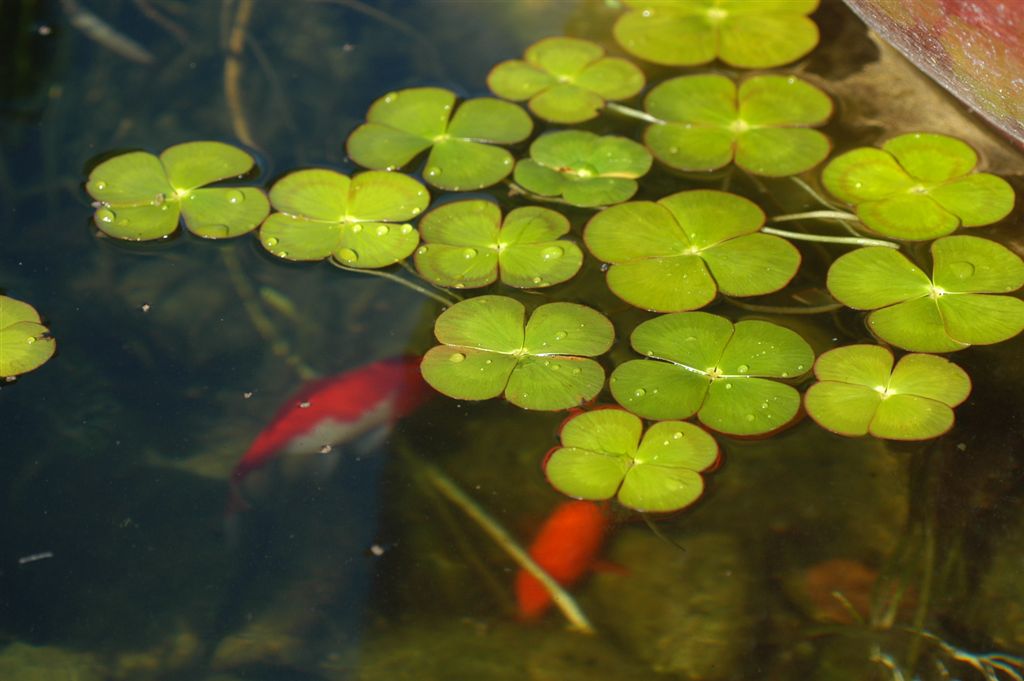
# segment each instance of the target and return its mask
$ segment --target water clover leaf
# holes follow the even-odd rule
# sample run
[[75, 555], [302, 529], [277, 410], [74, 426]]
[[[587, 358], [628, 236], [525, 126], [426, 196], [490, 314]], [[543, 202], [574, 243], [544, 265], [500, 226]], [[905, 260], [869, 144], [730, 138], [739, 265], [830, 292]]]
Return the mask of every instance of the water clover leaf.
[[49, 360], [56, 350], [56, 344], [35, 309], [31, 305], [0, 294], [0, 377], [9, 377], [18, 375], [34, 370]]
[[419, 235], [407, 221], [421, 213], [429, 203], [429, 195], [424, 186], [413, 178], [401, 174], [382, 171], [366, 171], [351, 177], [328, 169], [308, 169], [289, 173], [276, 182], [270, 190], [270, 199], [277, 212], [271, 214], [261, 226], [259, 236], [262, 245], [273, 254], [289, 260], [306, 261], [320, 260], [330, 257], [348, 266], [362, 268], [376, 268], [388, 266], [411, 255], [419, 241]]
[[991, 224], [1005, 217], [1013, 208], [1015, 197], [1012, 187], [1000, 177], [985, 173], [972, 173], [979, 159], [971, 147], [958, 139], [938, 134], [911, 133], [889, 139], [880, 149], [867, 147], [855, 149], [832, 159], [822, 172], [822, 182], [831, 194], [855, 207], [858, 217], [869, 229], [884, 235], [903, 240], [929, 240], [950, 234], [960, 227], [975, 227]]
[[734, 161], [742, 168], [754, 174], [768, 176], [789, 176], [808, 170], [822, 161], [829, 154], [830, 142], [823, 133], [808, 128], [825, 122], [833, 112], [831, 98], [814, 86], [793, 76], [766, 75], [749, 78], [738, 87], [731, 79], [721, 75], [709, 74], [677, 77], [661, 83], [648, 94], [645, 101], [646, 111], [666, 123], [650, 125], [646, 130], [644, 140], [658, 159], [673, 168], [689, 171], [714, 170]]
[[703, 492], [704, 484], [700, 473], [714, 467], [719, 457], [718, 445], [707, 432], [695, 425], [679, 421], [664, 421], [652, 425], [642, 437], [643, 425], [639, 417], [618, 408], [601, 408], [574, 416], [563, 425], [560, 436], [562, 446], [554, 449], [545, 460], [545, 472], [550, 483], [565, 495], [582, 499], [603, 500], [616, 496], [622, 505], [643, 512], [667, 512], [679, 510], [695, 502]]
[[201, 237], [217, 239], [238, 236], [256, 228], [269, 212], [269, 204], [263, 191], [252, 187], [204, 187], [212, 183], [245, 175], [254, 167], [254, 160], [249, 154], [228, 144], [206, 141], [179, 144], [168, 148], [158, 157], [147, 152], [130, 152], [113, 157], [97, 165], [89, 175], [85, 189], [99, 204], [94, 216], [95, 225], [106, 234], [119, 239], [141, 241], [167, 237], [177, 229], [181, 216], [189, 231]]
[[937, 437], [950, 429], [954, 421], [953, 409], [967, 398], [971, 390], [970, 378], [961, 368], [942, 357], [923, 354], [907, 354], [893, 368], [893, 354], [884, 347], [873, 345], [853, 345], [830, 350], [819, 357], [813, 369], [818, 381], [806, 393], [804, 403], [810, 417], [824, 428], [841, 435], [857, 437], [867, 434], [880, 438], [900, 440], [922, 440]]
[[561, 196], [570, 204], [581, 207], [594, 207], [619, 203], [632, 197], [639, 187], [635, 179], [647, 174], [652, 162], [651, 154], [641, 145], [622, 136], [599, 136], [590, 132], [569, 130], [542, 135], [530, 145], [530, 158], [518, 161], [514, 175], [515, 181], [531, 192], [544, 196]]
[[556, 37], [540, 40], [525, 51], [525, 60], [510, 60], [502, 62], [493, 68], [487, 78], [488, 86], [497, 96], [514, 101], [529, 100], [528, 105], [531, 111], [540, 118], [556, 123], [573, 124], [589, 120], [597, 116], [607, 101], [627, 99], [640, 92], [645, 83], [644, 75], [635, 65], [621, 58], [607, 57], [603, 48], [589, 41], [566, 37]]
[[594, 257], [611, 264], [606, 281], [613, 292], [628, 303], [648, 310], [664, 312], [698, 309], [711, 302], [719, 290], [728, 295], [741, 297], [766, 294], [783, 288], [797, 272], [801, 258], [797, 249], [784, 239], [760, 233], [765, 214], [752, 202], [734, 194], [710, 190], [694, 190], [675, 193], [656, 202], [640, 201], [621, 204], [605, 209], [590, 220], [584, 231], [584, 241]]
[[748, 319], [734, 324], [722, 317], [702, 312], [685, 312], [659, 316], [638, 325], [631, 336], [632, 348], [651, 359], [626, 361], [615, 369], [610, 382], [611, 392], [618, 403], [639, 416], [650, 419], [684, 419], [696, 414], [703, 424], [719, 432], [742, 436], [758, 435], [781, 429], [796, 417], [800, 404], [800, 394], [792, 387], [773, 379], [795, 378], [809, 371], [814, 358], [812, 349], [796, 332], [768, 322]]
[[423, 377], [436, 390], [455, 399], [482, 400], [504, 395], [509, 402], [526, 409], [555, 411], [577, 406], [595, 397], [604, 384], [604, 370], [596, 361], [587, 358], [602, 354], [610, 348], [614, 333], [611, 323], [597, 311], [581, 305], [558, 302], [539, 306], [525, 323], [526, 308], [515, 299], [499, 296], [481, 296], [457, 303], [440, 315], [435, 324], [435, 335], [442, 344], [427, 351], [421, 366]]
[[560, 238], [570, 231], [569, 221], [557, 211], [531, 206], [514, 209], [503, 220], [499, 206], [485, 200], [467, 200], [446, 204], [425, 214], [419, 225], [424, 244], [416, 251], [415, 260], [418, 271], [431, 282], [443, 286], [462, 288], [477, 288], [493, 283], [499, 276], [503, 284], [519, 288], [547, 287], [570, 279], [580, 269], [583, 259], [582, 251], [576, 244]]
[[374, 102], [367, 114], [367, 122], [359, 126], [347, 139], [347, 153], [353, 161], [368, 168], [392, 170], [406, 165], [425, 150], [430, 149], [423, 175], [428, 183], [441, 189], [454, 191], [480, 189], [494, 184], [505, 178], [513, 169], [513, 157], [508, 151], [494, 145], [519, 143], [531, 134], [533, 125], [529, 115], [518, 105], [491, 98], [468, 99], [456, 107], [454, 93], [446, 89], [425, 87], [407, 89], [388, 94]]
[[769, 68], [795, 61], [810, 52], [819, 41], [817, 25], [806, 16], [817, 9], [818, 0], [623, 0], [629, 10], [617, 20], [613, 29], [615, 39], [630, 54], [654, 63], [671, 66], [689, 66], [709, 63], [717, 57], [731, 66], [741, 68]]
[[936, 240], [931, 247], [933, 268], [931, 279], [900, 252], [880, 247], [862, 248], [843, 255], [832, 264], [827, 277], [828, 288], [837, 301], [855, 309], [872, 311], [867, 318], [868, 326], [880, 339], [906, 350], [938, 353], [956, 351], [973, 344], [992, 344], [1011, 338], [1024, 330], [1024, 301], [1007, 295], [1024, 285], [1024, 262], [1015, 254], [995, 241], [969, 236], [951, 236]]

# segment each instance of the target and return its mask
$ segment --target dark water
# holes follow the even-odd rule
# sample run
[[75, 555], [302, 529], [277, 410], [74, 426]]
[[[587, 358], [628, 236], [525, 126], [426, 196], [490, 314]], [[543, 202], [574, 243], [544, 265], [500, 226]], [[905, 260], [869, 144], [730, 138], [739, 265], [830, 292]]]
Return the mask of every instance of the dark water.
[[[224, 85], [225, 48], [238, 8], [231, 2], [94, 2], [87, 8], [153, 53], [152, 63], [135, 63], [72, 27], [78, 4], [6, 0], [0, 133], [0, 290], [39, 309], [58, 341], [58, 354], [42, 368], [0, 391], [0, 679], [532, 679], [1011, 679], [1012, 658], [974, 656], [1024, 652], [1024, 516], [1022, 506], [1021, 340], [956, 355], [976, 384], [954, 431], [931, 445], [895, 445], [831, 436], [807, 421], [769, 441], [723, 441], [725, 459], [700, 504], [658, 525], [684, 552], [629, 516], [618, 517], [606, 554], [624, 569], [598, 574], [575, 592], [599, 634], [590, 637], [567, 631], [557, 612], [535, 625], [517, 623], [511, 587], [515, 566], [463, 513], [422, 482], [400, 451], [434, 462], [514, 534], [525, 539], [558, 500], [538, 469], [564, 415], [525, 413], [502, 403], [461, 404], [439, 399], [360, 457], [350, 456], [321, 490], [294, 489], [247, 519], [241, 546], [230, 550], [222, 532], [228, 471], [301, 378], [272, 346], [276, 341], [324, 375], [429, 347], [436, 304], [382, 279], [271, 259], [251, 237], [215, 244], [184, 236], [156, 245], [126, 245], [96, 235], [81, 184], [92, 166], [112, 151], [140, 148], [155, 151], [188, 139], [238, 140]], [[315, 165], [351, 172], [343, 142], [375, 97], [400, 87], [437, 84], [469, 97], [486, 94], [486, 71], [539, 38], [561, 32], [602, 39], [615, 12], [599, 2], [255, 2], [242, 64], [241, 108], [251, 128], [265, 184], [293, 168]], [[965, 136], [1021, 191], [1021, 158], [921, 81], [891, 65], [842, 5], [827, 1], [817, 15], [825, 40], [803, 67], [838, 99], [837, 117], [826, 129], [840, 150], [918, 127]], [[775, 211], [808, 209], [807, 196], [782, 181], [758, 186], [740, 177], [684, 178], [654, 174], [642, 197], [725, 183]], [[620, 336], [610, 360], [628, 358], [627, 331], [644, 317], [608, 296], [591, 261], [579, 279], [553, 294], [599, 307], [612, 317]], [[848, 311], [833, 317], [783, 317], [818, 350], [867, 338], [859, 319]], [[806, 248], [799, 289], [818, 286], [832, 252]], [[1020, 210], [982, 234], [1019, 248]], [[270, 338], [259, 334], [247, 304], [255, 304], [277, 329]], [[713, 311], [736, 319], [748, 312], [721, 303]], [[627, 129], [615, 122], [594, 124], [597, 131]], [[578, 231], [588, 213], [569, 212]], [[652, 83], [669, 72], [651, 68]]]

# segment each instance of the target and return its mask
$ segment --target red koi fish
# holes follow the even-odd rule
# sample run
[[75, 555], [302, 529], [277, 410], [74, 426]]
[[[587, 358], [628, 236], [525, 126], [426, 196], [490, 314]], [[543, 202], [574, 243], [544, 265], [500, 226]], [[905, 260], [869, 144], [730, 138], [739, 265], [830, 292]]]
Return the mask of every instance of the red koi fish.
[[303, 468], [308, 469], [312, 456], [328, 470], [337, 461], [338, 447], [377, 429], [384, 433], [397, 421], [413, 412], [434, 394], [424, 381], [419, 371], [420, 357], [402, 357], [378, 361], [331, 377], [308, 383], [281, 407], [271, 422], [256, 438], [232, 471], [229, 515], [248, 508], [243, 491], [248, 491], [256, 472], [264, 470], [274, 461], [284, 464], [304, 462]]
[[[578, 581], [594, 566], [609, 526], [609, 520], [606, 514], [597, 504], [587, 501], [568, 501], [557, 506], [541, 527], [529, 549], [529, 554], [555, 581], [564, 586], [570, 586]], [[544, 613], [551, 604], [551, 597], [542, 584], [522, 568], [517, 574], [515, 587], [520, 618], [526, 620], [535, 619]]]

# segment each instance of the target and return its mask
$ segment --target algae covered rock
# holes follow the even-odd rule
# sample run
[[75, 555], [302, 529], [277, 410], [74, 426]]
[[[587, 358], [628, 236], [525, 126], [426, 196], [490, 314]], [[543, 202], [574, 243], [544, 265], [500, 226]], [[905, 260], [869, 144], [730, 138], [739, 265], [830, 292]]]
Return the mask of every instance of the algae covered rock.
[[54, 681], [58, 679], [72, 681], [104, 681], [107, 677], [96, 658], [90, 654], [73, 652], [56, 647], [46, 646], [37, 647], [18, 642], [9, 645], [0, 652], [0, 679], [7, 681]]
[[755, 646], [753, 626], [757, 610], [754, 606], [753, 572], [738, 540], [725, 533], [709, 533], [675, 539], [685, 551], [656, 536], [647, 529], [637, 527], [622, 531], [615, 539], [607, 557], [625, 568], [625, 574], [608, 573], [595, 575], [589, 593], [596, 605], [589, 607], [597, 626], [608, 629], [630, 650], [649, 663], [655, 671], [674, 673], [695, 681], [737, 678], [743, 662]]
[[500, 623], [449, 619], [438, 620], [420, 619], [416, 623], [382, 630], [372, 637], [361, 656], [356, 674], [352, 677], [341, 674], [330, 679], [354, 678], [358, 681], [450, 681], [454, 680], [521, 681], [594, 681], [598, 679], [613, 679], [617, 681], [646, 681], [651, 677], [646, 667], [620, 653], [604, 639], [571, 632], [561, 628], [538, 628], [511, 622]]

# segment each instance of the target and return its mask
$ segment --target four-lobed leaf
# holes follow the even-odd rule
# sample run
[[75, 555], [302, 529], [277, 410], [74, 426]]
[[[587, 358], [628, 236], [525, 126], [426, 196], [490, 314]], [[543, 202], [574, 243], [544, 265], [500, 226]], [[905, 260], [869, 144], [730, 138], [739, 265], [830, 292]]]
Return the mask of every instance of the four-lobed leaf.
[[645, 142], [660, 161], [673, 168], [686, 171], [707, 171], [721, 168], [734, 160], [738, 166], [754, 174], [766, 176], [785, 176], [797, 174], [814, 167], [828, 155], [830, 143], [825, 134], [807, 127], [823, 124], [833, 112], [831, 98], [814, 86], [793, 76], [767, 75], [748, 78], [738, 88], [730, 78], [716, 74], [677, 77], [661, 83], [646, 96], [645, 110], [665, 123], [649, 125], [644, 134]]
[[504, 395], [508, 401], [525, 409], [556, 411], [574, 407], [594, 398], [603, 386], [605, 375], [600, 363], [588, 358], [602, 354], [610, 348], [614, 335], [612, 324], [597, 311], [581, 305], [559, 302], [542, 305], [534, 311], [527, 322], [525, 307], [513, 298], [486, 295], [457, 303], [440, 315], [435, 324], [435, 334], [441, 345], [431, 348], [425, 355], [421, 368], [424, 379], [439, 392], [455, 399], [482, 400]]
[[868, 147], [855, 149], [832, 159], [822, 172], [822, 182], [831, 194], [854, 207], [859, 218], [871, 230], [890, 237], [905, 240], [930, 240], [950, 234], [960, 227], [976, 227], [990, 224], [1002, 219], [1012, 210], [1015, 200], [1014, 190], [1005, 180], [993, 174], [972, 172], [979, 160], [975, 151], [965, 143], [955, 138], [939, 134], [911, 133], [889, 139], [880, 149]]
[[740, 436], [762, 435], [784, 427], [796, 417], [800, 404], [800, 394], [792, 387], [776, 379], [797, 378], [810, 370], [815, 355], [809, 345], [794, 331], [768, 322], [749, 320], [733, 323], [722, 317], [702, 312], [685, 312], [659, 316], [638, 325], [631, 335], [632, 348], [649, 359], [626, 361], [614, 370], [610, 382], [611, 392], [618, 403], [639, 416], [650, 419], [685, 419], [696, 414], [703, 424], [719, 432]]
[[607, 283], [615, 294], [632, 305], [658, 312], [694, 310], [709, 304], [720, 291], [727, 295], [741, 297], [767, 294], [783, 288], [797, 272], [801, 258], [798, 250], [786, 240], [759, 232], [764, 222], [764, 213], [752, 202], [734, 194], [711, 190], [691, 190], [667, 196], [657, 202], [639, 201], [612, 206], [593, 217], [585, 227], [584, 240], [594, 257], [612, 265], [607, 272]]
[[642, 145], [621, 136], [599, 136], [591, 132], [567, 130], [543, 135], [530, 145], [530, 158], [517, 162], [514, 175], [515, 181], [534, 194], [549, 197], [561, 197], [569, 204], [580, 207], [593, 207], [616, 204], [631, 198], [639, 188], [636, 179], [646, 174], [652, 163], [651, 155]]
[[350, 177], [329, 169], [308, 169], [290, 173], [276, 182], [270, 190], [270, 200], [277, 211], [266, 218], [259, 233], [261, 244], [273, 254], [288, 260], [311, 261], [332, 257], [344, 265], [360, 268], [377, 268], [391, 265], [411, 255], [418, 245], [419, 235], [407, 221], [420, 214], [429, 203], [429, 195], [424, 186], [413, 178], [401, 174], [382, 171], [366, 171]]
[[971, 389], [970, 378], [961, 368], [942, 357], [924, 354], [910, 354], [903, 356], [895, 366], [893, 355], [888, 349], [875, 345], [853, 345], [834, 349], [822, 354], [815, 363], [814, 372], [818, 381], [807, 390], [804, 400], [805, 408], [812, 419], [824, 428], [841, 435], [857, 437], [867, 434], [880, 438], [899, 440], [922, 440], [937, 437], [948, 431], [954, 423], [953, 409], [967, 398]]
[[514, 209], [502, 220], [501, 209], [492, 202], [484, 200], [466, 200], [446, 204], [432, 210], [422, 217], [419, 227], [424, 244], [415, 252], [416, 269], [429, 281], [440, 286], [460, 288], [477, 288], [491, 284], [499, 278], [504, 284], [518, 288], [541, 288], [564, 282], [573, 277], [580, 269], [583, 259], [582, 251], [574, 242], [559, 238], [570, 232], [570, 222], [558, 212], [541, 207], [531, 206]]
[[933, 267], [931, 278], [901, 253], [888, 248], [876, 247], [857, 249], [838, 258], [828, 270], [827, 285], [835, 299], [854, 309], [871, 311], [867, 318], [868, 326], [877, 337], [900, 348], [917, 352], [942, 353], [956, 351], [972, 345], [992, 344], [1011, 338], [1024, 330], [1024, 300], [1008, 295], [1024, 285], [1024, 263], [1017, 255], [996, 242], [976, 237], [958, 235], [937, 239], [931, 246]]
[[219, 142], [204, 141], [183, 143], [168, 148], [158, 157], [147, 152], [128, 152], [103, 161], [91, 171], [85, 188], [98, 205], [93, 221], [102, 232], [119, 239], [141, 241], [165, 238], [176, 231], [182, 217], [189, 232], [201, 237], [215, 239], [235, 237], [255, 229], [269, 212], [269, 204], [262, 190], [251, 187], [204, 187], [215, 182], [246, 175], [254, 166], [254, 159], [241, 149]]
[[527, 48], [523, 60], [510, 60], [500, 63], [491, 70], [487, 82], [492, 92], [500, 97], [515, 101], [528, 101], [528, 107], [539, 118], [557, 123], [572, 124], [587, 121], [597, 116], [607, 101], [623, 100], [636, 95], [646, 83], [643, 74], [635, 65], [621, 58], [607, 57], [603, 48], [589, 41], [566, 37], [555, 37], [541, 40]]
[[496, 145], [512, 144], [525, 140], [533, 130], [532, 120], [520, 106], [493, 98], [477, 98], [464, 101], [456, 106], [456, 95], [447, 89], [424, 87], [403, 90], [387, 94], [374, 102], [367, 114], [367, 122], [356, 128], [347, 140], [347, 153], [353, 161], [367, 168], [392, 170], [405, 166], [421, 153], [430, 149], [422, 176], [428, 183], [440, 189], [455, 191], [475, 190], [495, 184], [511, 174], [514, 160], [510, 152]]
[[31, 305], [0, 294], [0, 378], [16, 376], [34, 370], [49, 360], [56, 350], [56, 344], [37, 312]]
[[707, 432], [695, 425], [679, 421], [664, 421], [654, 424], [644, 434], [642, 420], [628, 412], [614, 407], [597, 409], [574, 416], [563, 425], [560, 435], [561, 445], [550, 452], [544, 463], [545, 473], [552, 486], [568, 496], [591, 500], [603, 500], [616, 497], [623, 506], [642, 512], [669, 512], [681, 509], [695, 502], [703, 493], [704, 483], [700, 473], [713, 468], [719, 457], [718, 445]]
[[817, 25], [807, 15], [818, 9], [818, 0], [623, 0], [628, 9], [616, 22], [613, 28], [615, 39], [630, 54], [654, 63], [671, 66], [691, 66], [709, 63], [717, 58], [731, 66], [742, 68], [771, 68], [797, 60], [812, 50], [819, 41]]

